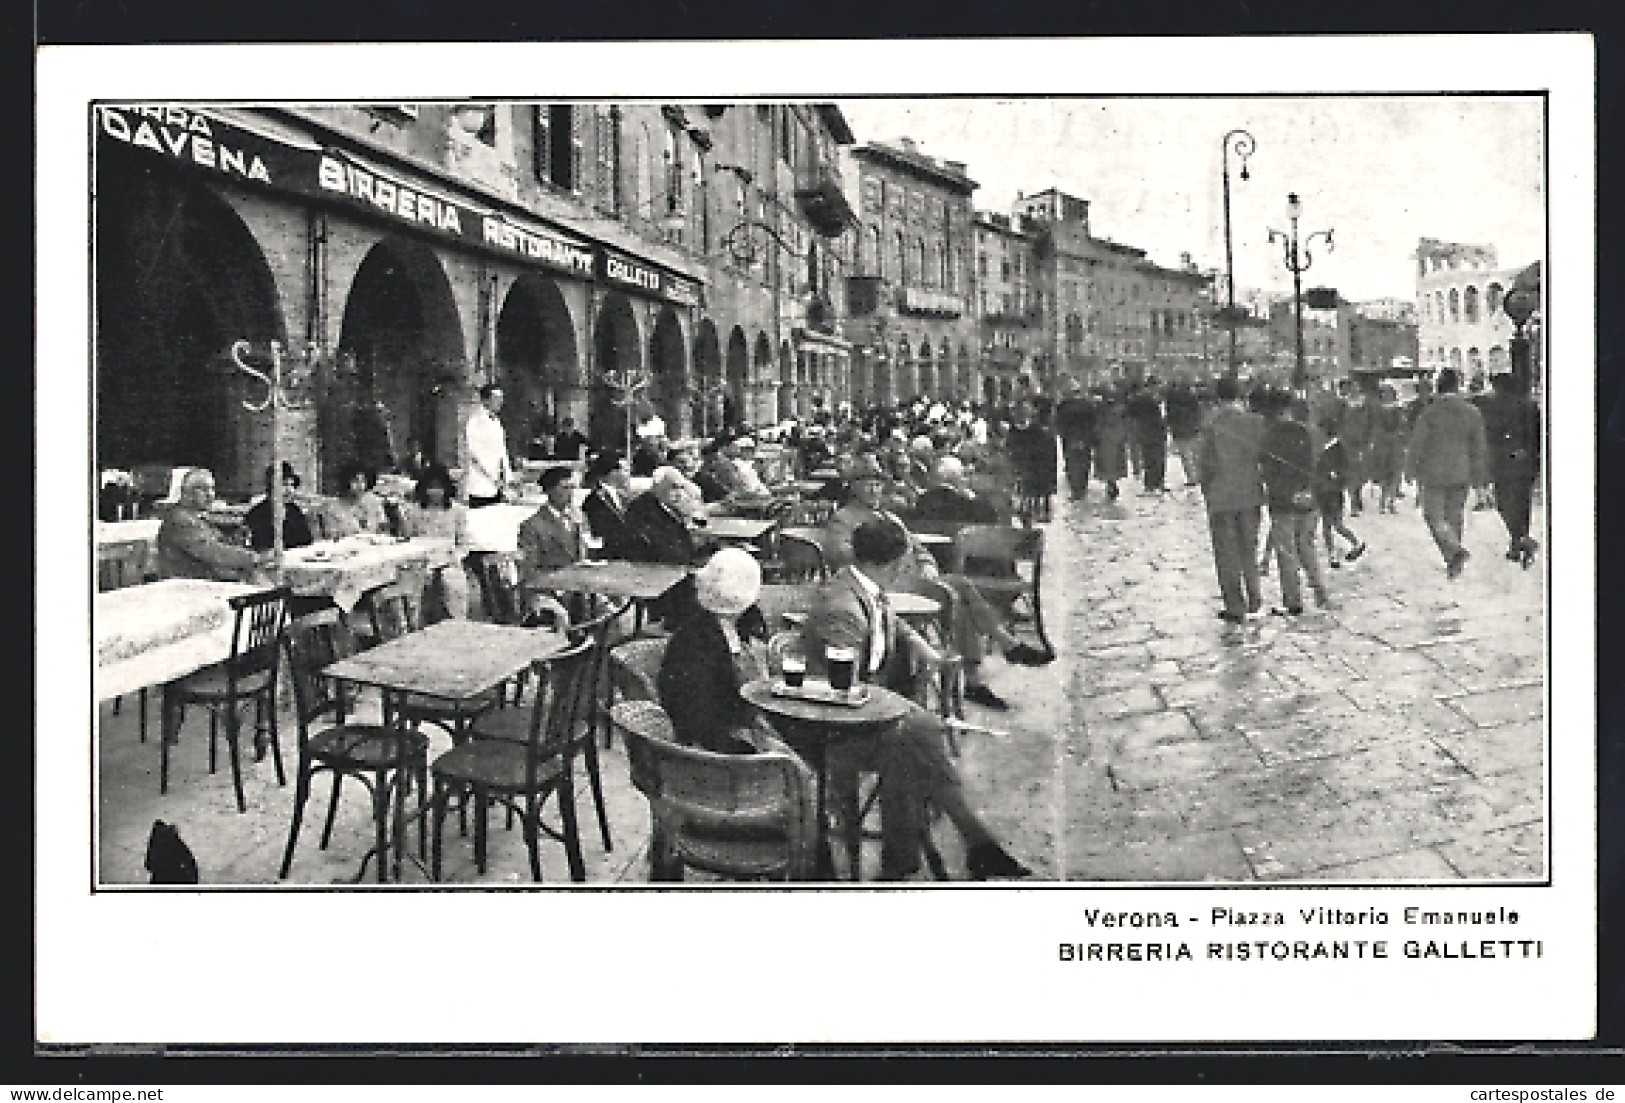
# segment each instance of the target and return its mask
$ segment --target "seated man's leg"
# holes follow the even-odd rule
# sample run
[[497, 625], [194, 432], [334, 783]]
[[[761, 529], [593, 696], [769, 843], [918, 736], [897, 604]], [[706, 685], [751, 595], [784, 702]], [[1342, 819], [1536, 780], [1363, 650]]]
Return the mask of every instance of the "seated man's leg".
[[885, 876], [906, 876], [918, 868], [923, 838], [929, 827], [924, 807], [927, 799], [953, 822], [968, 849], [996, 841], [966, 799], [959, 774], [949, 759], [942, 722], [924, 709], [913, 708], [900, 723], [883, 734], [879, 742], [877, 764], [880, 774], [882, 816], [882, 869]]

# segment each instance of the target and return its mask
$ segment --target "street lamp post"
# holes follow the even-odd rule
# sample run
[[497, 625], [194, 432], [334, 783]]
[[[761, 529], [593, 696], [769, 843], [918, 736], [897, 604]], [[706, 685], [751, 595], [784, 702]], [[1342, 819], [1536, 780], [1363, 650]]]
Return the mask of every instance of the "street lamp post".
[[1299, 241], [1299, 222], [1302, 215], [1302, 205], [1297, 193], [1289, 193], [1287, 211], [1291, 227], [1290, 235], [1271, 229], [1268, 234], [1271, 243], [1278, 241], [1284, 246], [1284, 266], [1293, 273], [1295, 321], [1295, 363], [1293, 379], [1294, 389], [1302, 390], [1306, 384], [1307, 376], [1304, 351], [1301, 275], [1313, 265], [1310, 247], [1317, 237], [1324, 238], [1328, 252], [1334, 248], [1333, 230], [1316, 231]]
[[1232, 237], [1229, 158], [1233, 149], [1241, 163], [1239, 174], [1241, 181], [1249, 179], [1246, 164], [1248, 158], [1256, 148], [1256, 141], [1248, 131], [1237, 127], [1225, 135], [1222, 144], [1223, 207], [1227, 287], [1226, 319], [1229, 333], [1228, 375], [1234, 379], [1238, 374], [1235, 292]]

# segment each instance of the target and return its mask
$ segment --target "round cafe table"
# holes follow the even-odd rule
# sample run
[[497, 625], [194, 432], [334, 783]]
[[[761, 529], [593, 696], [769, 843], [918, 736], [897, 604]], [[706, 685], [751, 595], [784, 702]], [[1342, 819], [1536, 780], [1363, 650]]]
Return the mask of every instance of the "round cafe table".
[[827, 703], [773, 694], [772, 687], [776, 679], [759, 679], [742, 685], [740, 692], [743, 698], [769, 716], [786, 741], [804, 754], [816, 776], [816, 810], [820, 836], [818, 863], [820, 877], [833, 878], [833, 867], [825, 835], [829, 745], [860, 739], [875, 739], [883, 729], [901, 720], [915, 706], [907, 699], [881, 686], [868, 684], [868, 698], [860, 705]]

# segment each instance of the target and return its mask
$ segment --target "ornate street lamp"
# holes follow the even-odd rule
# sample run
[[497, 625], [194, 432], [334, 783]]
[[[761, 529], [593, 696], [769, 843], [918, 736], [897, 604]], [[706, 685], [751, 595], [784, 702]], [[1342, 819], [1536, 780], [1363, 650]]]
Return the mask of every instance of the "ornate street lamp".
[[1525, 394], [1533, 391], [1532, 343], [1529, 334], [1530, 321], [1540, 307], [1540, 295], [1538, 286], [1530, 276], [1536, 270], [1532, 267], [1520, 274], [1502, 300], [1501, 308], [1514, 325], [1514, 333], [1508, 342], [1512, 373], [1522, 383]]
[[1299, 241], [1299, 222], [1302, 215], [1302, 205], [1297, 193], [1289, 193], [1287, 211], [1291, 227], [1290, 235], [1271, 229], [1268, 236], [1271, 243], [1278, 241], [1284, 246], [1284, 266], [1293, 273], [1295, 320], [1295, 364], [1293, 376], [1293, 389], [1302, 390], [1306, 383], [1307, 375], [1304, 350], [1301, 275], [1313, 265], [1310, 247], [1317, 238], [1324, 238], [1328, 252], [1334, 249], [1333, 230], [1316, 231]]
[[1227, 287], [1227, 303], [1225, 314], [1229, 336], [1228, 374], [1232, 379], [1238, 375], [1237, 324], [1233, 261], [1229, 158], [1233, 149], [1241, 163], [1239, 175], [1244, 182], [1249, 179], [1246, 162], [1256, 148], [1256, 141], [1248, 131], [1238, 128], [1228, 132], [1222, 141], [1223, 207]]

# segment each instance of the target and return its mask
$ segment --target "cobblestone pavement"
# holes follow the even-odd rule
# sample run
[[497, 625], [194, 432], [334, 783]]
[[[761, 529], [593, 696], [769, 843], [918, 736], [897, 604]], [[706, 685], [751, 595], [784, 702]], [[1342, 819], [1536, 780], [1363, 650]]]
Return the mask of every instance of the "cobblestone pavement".
[[[1046, 875], [1070, 881], [1437, 880], [1524, 880], [1545, 878], [1544, 561], [1527, 571], [1504, 558], [1506, 535], [1496, 512], [1468, 512], [1465, 542], [1474, 555], [1461, 578], [1449, 582], [1411, 492], [1395, 514], [1364, 513], [1347, 521], [1370, 548], [1358, 562], [1326, 572], [1333, 606], [1232, 627], [1216, 618], [1219, 601], [1199, 490], [1181, 487], [1166, 497], [1145, 497], [1125, 481], [1123, 498], [1108, 504], [1095, 486], [1082, 504], [1057, 498], [1056, 519], [1047, 528], [1045, 595], [1061, 660], [1044, 672], [1011, 672], [998, 686], [1022, 702], [1012, 739], [996, 749], [979, 740], [971, 773], [1023, 798], [996, 812], [1019, 854], [1031, 855]], [[1280, 596], [1274, 576], [1265, 580], [1266, 607]]]
[[[1056, 517], [1046, 527], [1045, 612], [1059, 661], [1039, 670], [988, 663], [988, 682], [1013, 703], [1009, 714], [969, 706], [969, 719], [995, 732], [964, 732], [958, 741], [965, 784], [998, 835], [1043, 878], [1072, 881], [1531, 880], [1545, 877], [1544, 559], [1528, 572], [1503, 559], [1505, 536], [1495, 512], [1469, 512], [1466, 539], [1474, 556], [1460, 580], [1448, 581], [1411, 494], [1395, 515], [1366, 514], [1348, 521], [1371, 548], [1360, 561], [1327, 573], [1334, 606], [1233, 627], [1220, 621], [1201, 497], [1192, 488], [1145, 498], [1128, 482], [1119, 502], [1056, 500]], [[157, 817], [175, 823], [198, 857], [205, 883], [275, 884], [286, 837], [293, 787], [278, 788], [271, 760], [244, 763], [249, 814], [237, 814], [223, 748], [219, 773], [207, 773], [206, 720], [190, 718], [173, 758], [170, 795], [158, 795], [158, 745], [138, 740], [133, 695], [117, 715], [100, 708], [98, 834], [101, 883], [142, 883], [147, 830]], [[589, 881], [644, 881], [649, 817], [618, 745], [603, 755], [614, 850], [605, 851], [591, 820], [590, 797], [581, 796]], [[330, 784], [316, 782], [289, 883], [329, 886], [353, 878], [371, 839], [366, 793], [347, 784], [330, 848], [317, 847]], [[446, 877], [466, 886], [528, 883], [522, 839], [495, 814], [489, 872], [479, 877], [453, 817], [447, 820]], [[543, 845], [544, 876], [566, 879], [561, 848]], [[946, 827], [938, 829], [951, 870], [962, 870], [962, 855]], [[283, 717], [285, 761], [294, 765], [292, 720]], [[406, 881], [422, 884], [423, 873], [408, 866]], [[1266, 580], [1266, 603], [1279, 592], [1273, 578]], [[435, 733], [435, 754], [450, 741]]]

